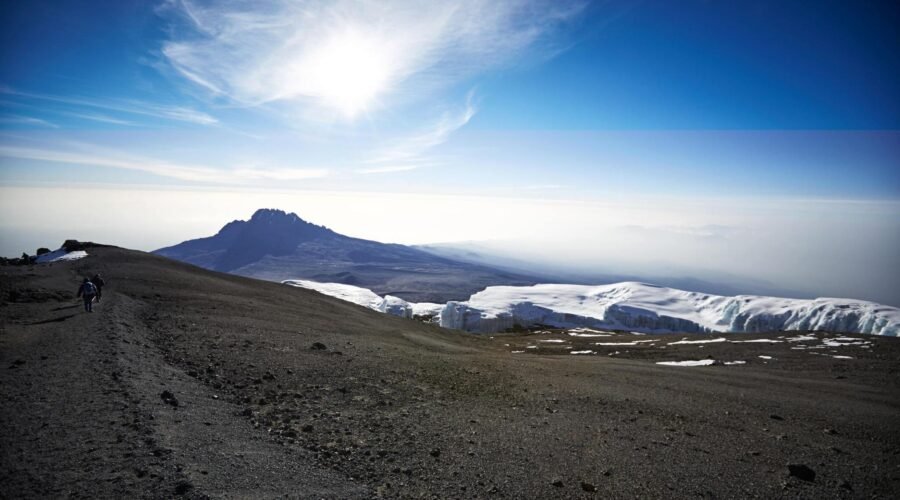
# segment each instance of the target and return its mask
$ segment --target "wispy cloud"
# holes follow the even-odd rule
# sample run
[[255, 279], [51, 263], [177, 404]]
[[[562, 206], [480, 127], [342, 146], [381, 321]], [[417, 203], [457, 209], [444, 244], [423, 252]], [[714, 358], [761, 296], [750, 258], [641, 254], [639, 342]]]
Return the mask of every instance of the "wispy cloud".
[[49, 121], [29, 116], [11, 115], [8, 115], [0, 117], [0, 123], [5, 123], [21, 125], [38, 126], [53, 128], [59, 128], [59, 126]]
[[469, 93], [464, 109], [453, 112], [446, 112], [434, 123], [429, 126], [423, 131], [391, 141], [388, 145], [375, 150], [365, 162], [374, 166], [359, 170], [360, 173], [385, 173], [412, 170], [434, 162], [427, 158], [426, 152], [447, 141], [451, 134], [468, 123], [477, 111], [473, 101], [473, 93]]
[[135, 123], [128, 121], [99, 114], [85, 113], [66, 113], [66, 115], [86, 120], [116, 125], [133, 126]]
[[189, 29], [166, 42], [161, 50], [168, 62], [185, 78], [215, 94], [249, 106], [279, 101], [292, 102], [334, 116], [352, 119], [372, 111], [396, 94], [455, 82], [465, 77], [504, 64], [523, 51], [549, 41], [548, 35], [562, 22], [578, 14], [584, 2], [553, 0], [463, 0], [452, 2], [330, 0], [302, 2], [287, 0], [250, 1], [242, 0], [202, 5], [190, 0], [169, 1], [167, 10], [177, 12]]
[[[0, 93], [14, 98], [27, 99], [60, 103], [75, 107], [83, 107], [108, 111], [197, 124], [202, 125], [214, 125], [218, 123], [217, 119], [206, 113], [192, 108], [143, 102], [127, 99], [98, 99], [61, 96], [20, 91], [0, 86]], [[93, 115], [95, 120], [97, 117], [106, 118], [106, 122], [113, 123], [116, 118]]]
[[184, 181], [232, 184], [240, 184], [250, 181], [278, 181], [301, 180], [326, 177], [330, 172], [326, 169], [267, 167], [250, 167], [218, 168], [180, 163], [132, 155], [87, 144], [71, 144], [68, 149], [55, 149], [51, 147], [25, 147], [0, 145], [0, 157], [27, 159], [78, 165], [107, 167], [139, 171]]
[[359, 169], [355, 172], [363, 174], [372, 174], [391, 173], [414, 170], [420, 167], [417, 165], [392, 165], [390, 166], [376, 167]]
[[536, 184], [523, 186], [516, 188], [520, 190], [533, 191], [556, 190], [567, 188], [566, 186], [559, 184]]

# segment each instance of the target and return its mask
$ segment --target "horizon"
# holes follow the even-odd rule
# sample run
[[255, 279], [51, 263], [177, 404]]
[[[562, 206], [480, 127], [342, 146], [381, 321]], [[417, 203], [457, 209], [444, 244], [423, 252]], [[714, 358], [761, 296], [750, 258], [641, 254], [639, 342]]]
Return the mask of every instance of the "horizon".
[[515, 259], [586, 273], [689, 276], [738, 284], [756, 280], [806, 295], [846, 297], [900, 306], [900, 94], [900, 62], [895, 57], [900, 9], [894, 2], [798, 4], [721, 5], [691, 1], [681, 4], [470, 0], [429, 5], [406, 2], [167, 2], [105, 2], [90, 10], [73, 3], [14, 2], [0, 7], [3, 36], [0, 90], [0, 254], [14, 256], [75, 237], [148, 251], [214, 233], [230, 220], [246, 219], [259, 207], [277, 208], [350, 236], [402, 244], [464, 243]]

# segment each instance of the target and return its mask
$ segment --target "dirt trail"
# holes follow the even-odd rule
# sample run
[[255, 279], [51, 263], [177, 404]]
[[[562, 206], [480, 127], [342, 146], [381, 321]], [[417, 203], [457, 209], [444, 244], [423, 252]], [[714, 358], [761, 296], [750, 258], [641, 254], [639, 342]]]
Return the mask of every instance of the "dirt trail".
[[[108, 291], [91, 314], [83, 313], [81, 305], [52, 302], [29, 306], [28, 316], [42, 319], [24, 324], [4, 324], [0, 365], [7, 368], [0, 381], [2, 402], [0, 448], [4, 449], [1, 481], [3, 497], [66, 496], [90, 498], [196, 496], [198, 490], [207, 495], [234, 497], [277, 496], [291, 491], [296, 498], [363, 497], [366, 489], [335, 473], [313, 466], [306, 450], [291, 450], [264, 438], [241, 414], [241, 409], [225, 401], [210, 388], [165, 361], [162, 352], [154, 346], [140, 317], [145, 306], [117, 292]], [[167, 391], [175, 397], [167, 400], [160, 396]]]

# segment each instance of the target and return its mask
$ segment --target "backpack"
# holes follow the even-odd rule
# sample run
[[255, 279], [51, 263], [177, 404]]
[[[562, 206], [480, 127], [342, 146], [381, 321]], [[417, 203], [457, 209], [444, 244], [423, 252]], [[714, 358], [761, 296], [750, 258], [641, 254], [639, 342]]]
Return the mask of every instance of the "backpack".
[[96, 293], [96, 288], [94, 284], [90, 282], [87, 282], [82, 285], [82, 291], [83, 295], [95, 295]]

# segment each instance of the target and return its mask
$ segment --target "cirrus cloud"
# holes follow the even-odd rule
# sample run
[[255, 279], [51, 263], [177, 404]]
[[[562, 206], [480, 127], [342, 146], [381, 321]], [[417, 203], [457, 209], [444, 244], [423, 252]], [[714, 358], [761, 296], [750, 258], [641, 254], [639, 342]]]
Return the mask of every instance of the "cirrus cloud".
[[179, 13], [188, 30], [178, 32], [162, 46], [162, 55], [181, 76], [219, 96], [250, 107], [278, 101], [296, 104], [306, 116], [352, 119], [381, 107], [400, 93], [407, 97], [421, 94], [503, 64], [527, 49], [548, 48], [553, 29], [582, 10], [583, 4], [553, 0], [463, 0], [452, 2], [423, 2], [403, 0], [376, 2], [352, 0], [314, 1], [268, 0], [203, 3], [190, 0], [171, 0], [164, 11]]

